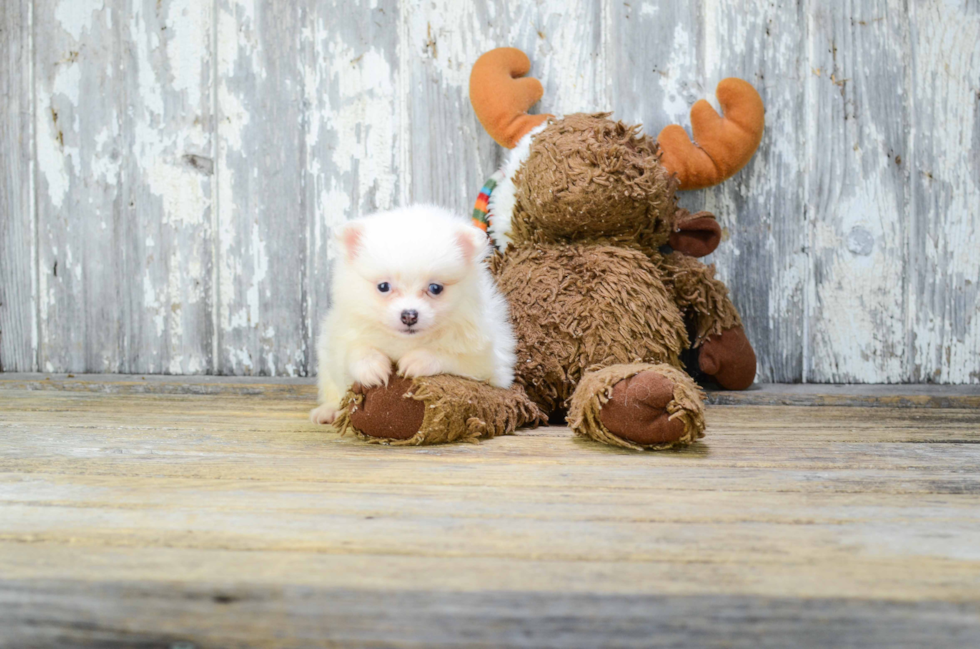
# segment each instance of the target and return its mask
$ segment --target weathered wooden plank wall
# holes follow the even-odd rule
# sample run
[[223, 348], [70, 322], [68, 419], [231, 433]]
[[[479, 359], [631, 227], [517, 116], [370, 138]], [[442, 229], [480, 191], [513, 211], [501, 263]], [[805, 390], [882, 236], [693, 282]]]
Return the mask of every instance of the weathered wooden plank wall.
[[503, 153], [481, 129], [466, 100], [468, 69], [481, 52], [506, 43], [528, 51], [546, 94], [538, 110], [563, 113], [606, 108], [655, 132], [668, 122], [687, 124], [688, 107], [725, 76], [742, 76], [759, 88], [767, 105], [767, 133], [750, 167], [721, 187], [682, 196], [685, 206], [714, 210], [726, 229], [726, 240], [712, 259], [731, 288], [759, 354], [761, 380], [980, 383], [980, 0], [851, 0], [847, 2], [544, 0], [534, 2], [378, 0], [272, 3], [255, 0], [10, 0], [0, 8], [0, 162], [0, 368], [7, 370], [305, 375], [312, 373], [315, 323], [327, 304], [333, 229], [349, 217], [411, 201], [435, 201], [466, 211], [483, 179], [499, 164]]
[[[805, 164], [804, 102], [803, 82], [807, 77], [807, 58], [800, 49], [806, 38], [806, 14], [800, 4], [757, 0], [741, 5], [719, 1], [705, 8], [703, 43], [704, 73], [709, 89], [725, 76], [739, 76], [752, 82], [759, 89], [767, 108], [767, 133], [751, 167], [728, 182], [705, 192], [705, 208], [719, 215], [730, 236], [713, 257], [735, 298], [748, 330], [767, 333], [752, 336], [760, 364], [760, 375], [778, 380], [802, 380], [805, 375], [806, 305], [805, 292], [809, 259], [806, 251]], [[879, 381], [883, 378], [871, 377], [864, 380]]]
[[968, 0], [959, 11], [934, 3], [910, 2], [908, 83], [910, 87], [911, 161], [907, 199], [909, 216], [907, 265], [908, 277], [908, 299], [907, 378], [912, 381], [980, 382], [980, 255], [976, 254], [980, 244], [980, 0]]
[[[129, 2], [125, 0], [35, 0], [33, 10], [34, 101], [38, 301], [37, 367], [42, 370], [196, 373], [213, 370], [211, 342], [212, 189], [211, 12], [207, 4], [186, 0]], [[25, 211], [7, 218], [29, 218]]]
[[32, 81], [31, 48], [31, 0], [9, 0], [0, 4], [0, 121], [0, 370], [32, 369], [36, 356], [37, 337], [35, 280], [35, 265], [36, 239], [33, 197]]

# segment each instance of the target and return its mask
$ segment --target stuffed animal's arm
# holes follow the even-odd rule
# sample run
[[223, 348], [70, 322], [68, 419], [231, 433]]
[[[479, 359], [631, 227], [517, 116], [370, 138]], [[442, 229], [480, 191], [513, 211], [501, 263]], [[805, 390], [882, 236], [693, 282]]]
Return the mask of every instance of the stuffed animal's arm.
[[741, 319], [729, 297], [726, 285], [715, 277], [714, 267], [706, 265], [698, 260], [683, 253], [676, 251], [663, 256], [661, 267], [667, 284], [673, 291], [676, 302], [686, 317], [694, 322], [694, 338], [691, 342], [692, 347], [699, 347], [708, 337], [719, 334], [728, 329], [741, 326]]

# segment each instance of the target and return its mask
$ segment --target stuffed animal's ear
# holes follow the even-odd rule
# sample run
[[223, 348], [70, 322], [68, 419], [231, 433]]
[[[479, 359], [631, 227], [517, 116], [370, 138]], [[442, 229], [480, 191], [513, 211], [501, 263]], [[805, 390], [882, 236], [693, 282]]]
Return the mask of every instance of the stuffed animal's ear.
[[348, 262], [353, 261], [356, 257], [361, 247], [362, 243], [363, 231], [361, 225], [355, 222], [351, 222], [344, 225], [338, 234], [337, 238], [344, 252], [345, 257]]
[[690, 115], [694, 141], [691, 141], [683, 127], [676, 125], [666, 126], [657, 137], [662, 154], [661, 162], [666, 169], [676, 174], [682, 190], [699, 189], [717, 184], [732, 176], [748, 163], [761, 142], [764, 126], [764, 107], [758, 92], [743, 79], [729, 78], [721, 81], [716, 90], [716, 96], [725, 116], [720, 116], [706, 100], [699, 100], [692, 108]]
[[707, 212], [700, 212], [693, 214], [685, 213], [675, 221], [674, 229], [669, 238], [669, 245], [675, 250], [693, 257], [703, 257], [713, 252], [719, 244], [721, 239], [721, 228], [711, 213]]
[[545, 114], [530, 115], [526, 112], [543, 96], [543, 87], [537, 79], [523, 76], [530, 72], [530, 59], [519, 49], [505, 47], [495, 49], [482, 55], [475, 63], [471, 72], [469, 88], [471, 103], [479, 120], [489, 134], [501, 145], [513, 149], [524, 135], [552, 116]]
[[486, 256], [489, 250], [488, 237], [484, 232], [473, 226], [466, 225], [461, 227], [456, 234], [456, 242], [466, 262], [470, 263], [481, 260]]

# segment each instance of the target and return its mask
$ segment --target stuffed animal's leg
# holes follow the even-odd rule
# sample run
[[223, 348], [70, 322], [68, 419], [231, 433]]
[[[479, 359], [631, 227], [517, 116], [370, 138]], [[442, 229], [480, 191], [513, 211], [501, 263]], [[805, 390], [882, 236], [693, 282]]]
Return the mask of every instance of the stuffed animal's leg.
[[702, 342], [701, 346], [695, 350], [696, 357], [692, 362], [700, 372], [713, 378], [721, 387], [731, 390], [744, 390], [751, 386], [754, 381], [757, 363], [755, 353], [742, 327], [738, 326], [725, 330], [720, 334], [710, 336]]
[[714, 269], [691, 257], [676, 252], [664, 257], [664, 265], [678, 304], [684, 312], [691, 325], [691, 346], [695, 353], [687, 361], [689, 369], [696, 374], [701, 373], [711, 377], [725, 389], [739, 390], [748, 388], [754, 381], [756, 370], [756, 357], [753, 349], [745, 334], [739, 315], [728, 295], [727, 286], [714, 276]]
[[518, 427], [547, 422], [543, 414], [518, 386], [509, 390], [493, 387], [488, 384], [450, 375], [438, 375], [411, 379], [393, 375], [387, 386], [367, 388], [355, 385], [343, 400], [341, 412], [334, 425], [343, 433], [348, 431], [369, 442], [396, 445], [414, 445], [456, 442], [474, 442], [480, 439], [513, 433]]
[[607, 444], [638, 450], [660, 449], [689, 444], [704, 435], [703, 393], [686, 373], [670, 365], [637, 363], [624, 365], [616, 365], [586, 374], [579, 383], [571, 399], [568, 421], [575, 433]]

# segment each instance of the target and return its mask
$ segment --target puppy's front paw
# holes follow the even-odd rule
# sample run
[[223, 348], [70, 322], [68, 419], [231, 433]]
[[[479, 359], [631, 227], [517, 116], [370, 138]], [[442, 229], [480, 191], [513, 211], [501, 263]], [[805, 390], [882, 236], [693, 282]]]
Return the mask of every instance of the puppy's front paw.
[[334, 423], [335, 420], [340, 411], [332, 406], [322, 405], [310, 411], [310, 421], [315, 424], [326, 425]]
[[387, 384], [391, 369], [391, 361], [387, 356], [377, 351], [372, 351], [364, 356], [352, 362], [349, 369], [354, 382], [360, 384], [364, 387], [374, 387]]
[[442, 362], [432, 353], [424, 349], [416, 349], [404, 355], [398, 362], [398, 370], [400, 375], [410, 378], [436, 375], [444, 372], [444, 367]]

